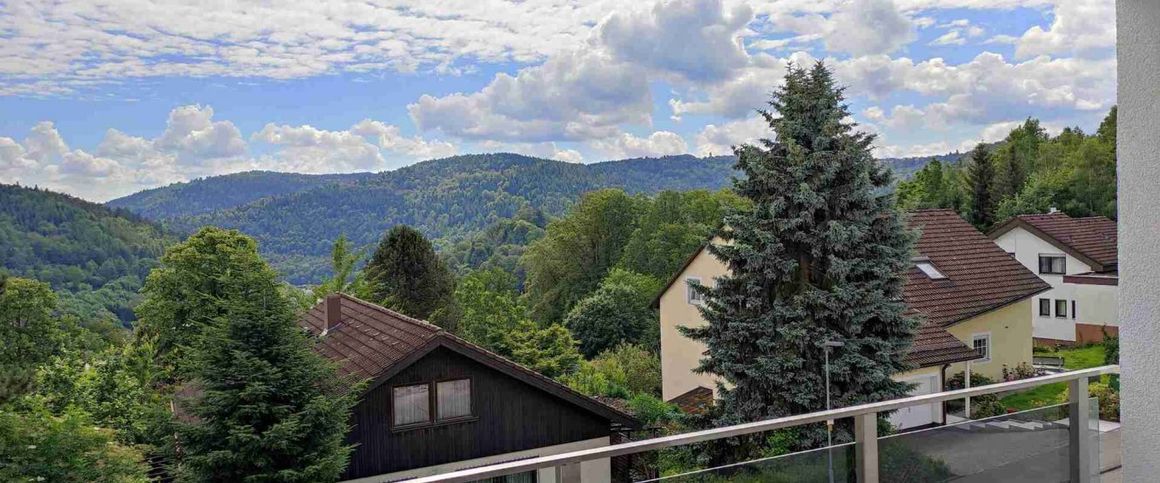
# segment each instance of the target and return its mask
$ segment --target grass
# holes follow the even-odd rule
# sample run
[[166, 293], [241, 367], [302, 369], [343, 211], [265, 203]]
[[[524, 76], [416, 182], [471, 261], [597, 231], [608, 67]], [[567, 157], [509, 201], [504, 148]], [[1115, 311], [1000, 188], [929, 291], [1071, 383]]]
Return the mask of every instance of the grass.
[[[1005, 407], [1021, 411], [1046, 406], [1063, 403], [1063, 398], [1067, 387], [1067, 383], [1057, 383], [1038, 387], [1004, 397], [1000, 401]], [[1096, 367], [1104, 365], [1104, 347], [1101, 343], [1087, 346], [1072, 348], [1062, 348], [1044, 355], [1060, 356], [1064, 358], [1064, 367], [1069, 370], [1075, 370]]]

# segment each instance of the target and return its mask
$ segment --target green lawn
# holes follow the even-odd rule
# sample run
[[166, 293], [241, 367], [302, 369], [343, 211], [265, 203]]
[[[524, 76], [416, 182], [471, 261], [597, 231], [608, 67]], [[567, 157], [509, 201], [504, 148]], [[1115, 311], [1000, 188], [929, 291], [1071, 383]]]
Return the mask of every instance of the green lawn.
[[[1067, 384], [1062, 382], [1038, 387], [1004, 397], [1000, 401], [1005, 407], [1020, 410], [1024, 410], [1062, 403]], [[1101, 343], [1077, 348], [1062, 348], [1054, 352], [1041, 354], [1064, 357], [1064, 367], [1069, 370], [1074, 370], [1095, 367], [1104, 365], [1104, 347]]]

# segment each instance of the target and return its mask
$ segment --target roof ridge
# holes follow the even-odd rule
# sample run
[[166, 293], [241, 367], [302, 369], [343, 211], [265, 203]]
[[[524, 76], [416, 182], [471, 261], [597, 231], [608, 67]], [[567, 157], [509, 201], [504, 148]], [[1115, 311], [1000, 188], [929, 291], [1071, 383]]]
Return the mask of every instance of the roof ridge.
[[409, 316], [385, 307], [362, 299], [351, 295], [339, 292], [339, 296], [356, 303], [387, 314], [397, 318], [405, 322], [411, 323], [422, 327], [432, 329], [438, 332], [446, 332], [443, 328], [428, 321]]

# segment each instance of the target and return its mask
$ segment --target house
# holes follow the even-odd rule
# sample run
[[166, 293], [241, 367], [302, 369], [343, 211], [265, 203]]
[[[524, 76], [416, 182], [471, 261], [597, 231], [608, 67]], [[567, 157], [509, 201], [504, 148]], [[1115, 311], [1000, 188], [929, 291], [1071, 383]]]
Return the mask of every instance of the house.
[[1030, 270], [1035, 271], [1052, 286], [1051, 290], [1040, 295], [1031, 309], [1034, 322], [1034, 334], [1037, 343], [1053, 345], [1102, 341], [1105, 332], [1113, 336], [1118, 336], [1118, 258], [1116, 222], [1101, 216], [1074, 218], [1060, 212], [1016, 216], [992, 229], [988, 236]]
[[[921, 231], [913, 267], [908, 271], [903, 297], [911, 311], [923, 320], [906, 359], [915, 369], [896, 375], [895, 379], [918, 384], [912, 394], [922, 394], [940, 391], [948, 374], [963, 372], [970, 363], [972, 371], [999, 380], [1004, 368], [1032, 362], [1032, 321], [1029, 313], [1034, 295], [1050, 290], [1049, 285], [1009, 256], [989, 239], [951, 210], [922, 210], [910, 214], [909, 225]], [[715, 279], [727, 273], [727, 267], [702, 247], [690, 257], [654, 302], [660, 313], [663, 399], [685, 402], [716, 388], [715, 375], [693, 373], [706, 349], [704, 345], [681, 334], [678, 327], [706, 324], [699, 311], [700, 295], [689, 288], [690, 281], [711, 286]], [[893, 416], [893, 423], [903, 429], [944, 422], [942, 405], [902, 409]]]
[[[356, 445], [342, 480], [365, 482], [388, 482], [493, 464], [609, 445], [615, 435], [638, 424], [631, 416], [449, 333], [436, 326], [346, 295], [332, 295], [306, 313], [300, 324], [318, 338], [317, 351], [337, 364], [342, 378], [369, 381], [353, 411], [348, 443]], [[606, 459], [583, 463], [580, 469], [584, 481], [610, 481], [610, 462]], [[551, 482], [556, 478], [551, 469], [507, 477], [501, 481]]]

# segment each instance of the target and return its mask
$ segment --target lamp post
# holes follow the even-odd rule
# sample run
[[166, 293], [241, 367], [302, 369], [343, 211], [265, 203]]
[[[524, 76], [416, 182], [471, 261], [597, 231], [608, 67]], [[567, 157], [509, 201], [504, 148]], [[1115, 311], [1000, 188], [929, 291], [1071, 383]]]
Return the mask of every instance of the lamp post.
[[[843, 347], [845, 343], [838, 341], [826, 341], [824, 344], [825, 376], [825, 386], [826, 410], [831, 410], [830, 385], [829, 355], [831, 348]], [[827, 437], [828, 475], [829, 483], [834, 483], [832, 448], [832, 436], [833, 420], [829, 418], [826, 422], [827, 426]]]

